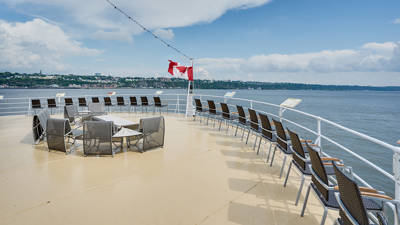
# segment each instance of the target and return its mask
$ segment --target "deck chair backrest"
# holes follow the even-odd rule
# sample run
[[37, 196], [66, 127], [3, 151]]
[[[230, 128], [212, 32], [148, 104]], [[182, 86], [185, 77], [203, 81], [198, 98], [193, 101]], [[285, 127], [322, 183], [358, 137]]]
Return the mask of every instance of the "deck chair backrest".
[[255, 130], [259, 130], [258, 118], [257, 115], [256, 111], [250, 108], [248, 108], [248, 110], [250, 117], [251, 125], [250, 123], [251, 128]]
[[117, 105], [122, 106], [126, 105], [125, 104], [124, 99], [122, 96], [118, 96], [117, 99]]
[[148, 100], [146, 96], [141, 96], [141, 105], [144, 106], [148, 106], [149, 105]]
[[156, 96], [153, 97], [154, 101], [154, 105], [157, 107], [161, 107], [162, 103], [161, 105], [161, 101], [160, 97]]
[[[46, 138], [49, 151], [50, 150], [55, 150], [59, 151], [66, 152], [65, 136], [67, 127], [67, 123], [69, 124], [68, 120], [66, 119], [61, 119], [49, 118], [47, 122], [46, 134]], [[69, 129], [70, 131], [70, 126]]]
[[79, 108], [75, 105], [68, 105], [70, 106], [65, 106], [65, 108], [67, 116], [68, 117], [70, 122], [72, 122], [76, 119], [74, 118], [79, 116], [78, 109]]
[[41, 108], [41, 104], [40, 99], [32, 99], [31, 102], [32, 106], [30, 107], [35, 108]]
[[99, 103], [100, 102], [98, 97], [92, 97], [92, 103]]
[[[328, 190], [321, 184], [319, 180], [320, 180], [327, 186], [329, 185], [328, 176], [327, 176], [325, 168], [320, 157], [319, 153], [308, 145], [308, 143], [306, 143], [307, 149], [308, 152], [311, 160], [311, 164], [312, 170], [315, 174], [316, 175], [312, 174], [312, 181], [320, 193], [322, 194], [326, 201], [328, 201], [329, 195]], [[318, 176], [318, 179], [314, 176]]]
[[52, 98], [53, 99], [47, 99], [48, 107], [49, 108], [56, 108], [56, 100]]
[[215, 104], [213, 100], [207, 100], [208, 105], [209, 109], [209, 113], [212, 114], [216, 114], [216, 108]]
[[160, 117], [144, 118], [140, 119], [139, 130], [141, 130], [144, 136], [143, 139], [143, 149], [146, 150], [151, 148], [163, 146], [164, 145], [165, 127], [164, 117]]
[[107, 106], [112, 106], [112, 102], [110, 97], [104, 97], [104, 105]]
[[[287, 129], [289, 134], [293, 151], [294, 151], [298, 154], [293, 154], [293, 158], [298, 165], [304, 170], [306, 170], [306, 163], [304, 160], [306, 157], [305, 152], [298, 136], [298, 134], [288, 129]], [[303, 158], [300, 158], [301, 157]]]
[[272, 119], [274, 123], [276, 130], [278, 138], [277, 139], [277, 143], [282, 149], [287, 150], [287, 139], [286, 134], [281, 122], [274, 119]]
[[73, 99], [71, 98], [65, 98], [64, 101], [66, 106], [69, 105], [73, 105]]
[[259, 113], [259, 115], [258, 113], [261, 122], [262, 132], [262, 134], [270, 139], [272, 139], [273, 138], [272, 129], [270, 122], [267, 115]]
[[86, 107], [87, 106], [86, 99], [87, 98], [78, 98], [79, 106], [82, 107]]
[[49, 112], [45, 109], [41, 110], [38, 114], [38, 118], [40, 122], [41, 127], [45, 130], [47, 125], [47, 122], [50, 117], [50, 116]]
[[135, 96], [131, 96], [130, 99], [130, 105], [133, 106], [137, 106], [137, 100]]
[[202, 105], [201, 100], [196, 98], [197, 99], [193, 99], [195, 100], [196, 110], [196, 111], [201, 112], [202, 112]]
[[85, 155], [113, 155], [112, 148], [112, 143], [113, 123], [109, 121], [85, 121], [83, 131], [83, 149]]
[[89, 110], [91, 114], [96, 115], [100, 115], [105, 114], [105, 112], [103, 104], [99, 103], [89, 103], [88, 107], [88, 111]]
[[238, 122], [241, 124], [246, 125], [246, 123], [247, 121], [245, 112], [242, 106], [236, 105], [238, 114], [239, 115], [238, 118]]
[[[341, 208], [339, 213], [342, 220], [345, 225], [352, 224], [352, 220], [356, 221], [361, 225], [368, 225], [369, 223], [367, 215], [358, 186], [354, 180], [353, 180], [340, 169], [339, 169], [334, 162], [334, 169], [338, 185], [339, 186], [340, 200], [343, 204], [345, 208]], [[347, 211], [350, 215], [345, 212]]]
[[225, 103], [220, 103], [222, 111], [222, 117], [226, 119], [230, 119], [230, 113], [228, 105]]

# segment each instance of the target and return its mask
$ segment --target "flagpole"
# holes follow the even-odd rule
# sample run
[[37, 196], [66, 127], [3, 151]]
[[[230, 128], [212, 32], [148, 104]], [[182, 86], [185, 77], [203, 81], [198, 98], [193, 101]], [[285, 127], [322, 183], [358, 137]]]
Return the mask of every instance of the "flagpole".
[[[185, 117], [193, 117], [195, 113], [193, 103], [193, 93], [194, 89], [193, 82], [195, 82], [190, 80], [190, 79], [188, 79], [188, 83], [187, 100]], [[191, 65], [194, 73], [193, 64], [193, 59], [191, 59]], [[194, 74], [193, 75], [194, 78]]]

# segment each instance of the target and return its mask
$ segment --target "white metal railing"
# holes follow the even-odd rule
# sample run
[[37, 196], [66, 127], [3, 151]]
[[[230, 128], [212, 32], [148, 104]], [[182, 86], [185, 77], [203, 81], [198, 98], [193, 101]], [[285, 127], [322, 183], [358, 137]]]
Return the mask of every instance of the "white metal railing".
[[[314, 143], [318, 145], [322, 149], [321, 142], [324, 140], [356, 158], [369, 167], [375, 170], [391, 180], [395, 182], [395, 199], [400, 201], [400, 147], [398, 147], [356, 131], [326, 119], [306, 112], [266, 102], [258, 101], [250, 99], [237, 98], [211, 95], [202, 95], [194, 94], [193, 96], [202, 100], [209, 99], [220, 99], [220, 102], [226, 102], [231, 108], [236, 106], [228, 103], [234, 101], [242, 103], [240, 104], [254, 109], [255, 104], [262, 106], [272, 107], [277, 113], [256, 108], [255, 110], [273, 117], [302, 129], [316, 136]], [[186, 94], [163, 94], [159, 95], [144, 93], [134, 93], [130, 94], [119, 94], [113, 97], [108, 95], [92, 95], [66, 96], [59, 98], [52, 96], [45, 97], [25, 98], [5, 98], [0, 101], [0, 116], [5, 115], [25, 114], [32, 115], [31, 99], [38, 99], [43, 100], [42, 105], [45, 109], [46, 103], [46, 99], [51, 98], [56, 99], [58, 113], [60, 113], [64, 105], [62, 100], [66, 98], [75, 98], [75, 103], [78, 104], [77, 98], [84, 97], [90, 102], [92, 97], [99, 97], [100, 99], [104, 97], [111, 97], [113, 105], [117, 106], [116, 96], [128, 97], [124, 99], [127, 106], [130, 106], [129, 97], [130, 96], [160, 96], [163, 102], [167, 102], [168, 106], [166, 111], [177, 113], [185, 113], [186, 107]], [[393, 160], [392, 164], [393, 170], [393, 174], [386, 171], [362, 156], [358, 154], [324, 134], [322, 128], [322, 124], [328, 124], [340, 130], [380, 146], [391, 151], [393, 155]], [[316, 129], [314, 130], [302, 124], [298, 121], [293, 121], [283, 115], [285, 110], [310, 118], [316, 122]], [[365, 185], [371, 187], [371, 185], [356, 174], [353, 174], [355, 178]], [[138, 102], [141, 100], [138, 97]]]

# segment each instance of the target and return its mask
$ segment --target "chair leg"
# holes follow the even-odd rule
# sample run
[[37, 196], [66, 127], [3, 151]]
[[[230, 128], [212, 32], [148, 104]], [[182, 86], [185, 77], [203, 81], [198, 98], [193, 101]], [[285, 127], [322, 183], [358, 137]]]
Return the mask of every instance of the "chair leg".
[[295, 204], [297, 206], [299, 199], [301, 194], [305, 179], [305, 177], [306, 176], [302, 175], [302, 178], [299, 190], [297, 196]]
[[226, 120], [227, 131], [226, 129], [226, 134], [228, 134], [229, 126], [229, 124]]
[[291, 165], [292, 167], [293, 162], [290, 162], [287, 173], [284, 184], [283, 186], [286, 187], [289, 175], [291, 170]]
[[248, 133], [246, 141], [246, 145], [248, 142], [250, 133], [250, 129], [249, 128]]
[[[270, 142], [269, 150], [268, 153], [266, 161], [267, 164], [269, 161], [270, 155], [272, 147], [272, 143]], [[275, 147], [276, 147], [276, 146], [275, 145]]]
[[255, 150], [255, 147], [257, 142], [258, 136], [256, 135], [255, 134], [256, 138], [253, 145], [253, 150]]
[[304, 215], [304, 214], [306, 207], [310, 191], [311, 187], [311, 183], [308, 187], [307, 191], [303, 205], [301, 213], [301, 217], [305, 216]]
[[281, 178], [284, 170], [284, 168], [286, 161], [287, 155], [285, 154], [284, 156], [282, 165], [280, 173], [280, 177], [278, 178]]
[[260, 146], [261, 146], [261, 142], [262, 138], [260, 136], [260, 138], [257, 151], [257, 156], [259, 154]]
[[271, 160], [270, 167], [272, 167], [273, 163], [276, 150], [277, 147], [275, 146]]
[[237, 136], [238, 127], [239, 125], [237, 123], [236, 131], [235, 132], [235, 136]]
[[327, 215], [328, 210], [327, 207], [324, 207], [324, 211], [323, 216], [321, 221], [321, 225], [324, 225]]
[[244, 127], [240, 129], [242, 129], [242, 135], [241, 140], [243, 141], [245, 131]]
[[221, 129], [222, 119], [221, 121], [220, 119], [219, 128], [219, 132]]

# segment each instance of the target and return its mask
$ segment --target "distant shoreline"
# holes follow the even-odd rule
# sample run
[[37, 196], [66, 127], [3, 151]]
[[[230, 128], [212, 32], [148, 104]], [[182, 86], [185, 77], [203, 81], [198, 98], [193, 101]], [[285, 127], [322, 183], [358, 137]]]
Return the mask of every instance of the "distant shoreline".
[[[5, 72], [0, 72], [0, 90], [3, 89], [121, 89], [125, 88], [140, 89], [187, 89], [187, 80], [173, 77], [117, 77], [97, 75], [55, 75], [33, 74], [25, 74]], [[400, 86], [369, 86], [347, 85], [331, 85], [315, 84], [293, 83], [278, 83], [268, 82], [246, 81], [216, 80], [194, 80], [194, 89], [206, 89], [239, 90], [317, 90], [340, 91], [347, 91], [354, 90], [359, 91], [363, 90], [376, 91], [400, 91]]]

